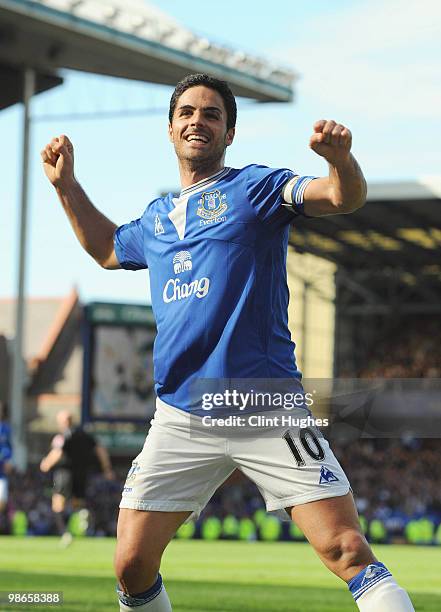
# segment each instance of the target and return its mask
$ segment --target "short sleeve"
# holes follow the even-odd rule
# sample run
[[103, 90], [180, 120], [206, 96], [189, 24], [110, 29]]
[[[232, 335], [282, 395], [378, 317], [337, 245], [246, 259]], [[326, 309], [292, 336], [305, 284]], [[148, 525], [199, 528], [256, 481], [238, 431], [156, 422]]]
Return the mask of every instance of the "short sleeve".
[[114, 237], [114, 246], [116, 255], [122, 268], [130, 270], [135, 270], [144, 269], [148, 267], [145, 255], [144, 248], [143, 232], [141, 222], [141, 218], [119, 227], [116, 231]]
[[64, 449], [68, 454], [72, 451], [75, 452], [78, 448], [85, 452], [92, 452], [96, 446], [96, 442], [94, 437], [85, 431], [81, 427], [77, 427], [73, 432], [71, 436], [67, 439], [65, 444]]
[[264, 221], [279, 220], [288, 224], [293, 218], [293, 213], [282, 205], [283, 201], [282, 192], [285, 185], [297, 175], [292, 170], [286, 169], [274, 169], [263, 166], [254, 165], [247, 168], [247, 197], [257, 216]]
[[63, 435], [61, 434], [56, 434], [52, 440], [51, 445], [52, 450], [53, 449], [63, 449], [63, 448], [65, 444], [65, 439]]

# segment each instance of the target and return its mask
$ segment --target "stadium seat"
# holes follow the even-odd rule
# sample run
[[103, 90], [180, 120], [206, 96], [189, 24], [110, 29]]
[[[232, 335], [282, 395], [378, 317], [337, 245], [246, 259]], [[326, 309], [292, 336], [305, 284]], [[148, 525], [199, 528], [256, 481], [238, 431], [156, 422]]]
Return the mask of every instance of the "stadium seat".
[[368, 522], [365, 516], [361, 515], [359, 515], [359, 520], [360, 526], [362, 530], [363, 534], [366, 534], [368, 530]]
[[296, 524], [296, 523], [292, 522], [290, 525], [289, 530], [290, 537], [294, 540], [301, 541], [305, 540], [305, 537], [302, 531]]
[[441, 522], [436, 529], [435, 538], [435, 542], [437, 545], [441, 545]]
[[178, 530], [177, 529], [176, 537], [179, 539], [191, 539], [194, 537], [196, 529], [194, 521], [189, 521], [189, 522], [182, 524]]
[[239, 522], [239, 527], [238, 536], [240, 540], [252, 541], [256, 539], [256, 528], [254, 523], [251, 519], [247, 518], [242, 518]]
[[370, 540], [377, 543], [381, 542], [385, 542], [387, 538], [387, 531], [382, 521], [378, 519], [374, 519], [370, 522], [369, 529], [369, 536]]
[[28, 529], [28, 520], [26, 514], [22, 511], [16, 511], [13, 515], [11, 521], [11, 534], [17, 536], [26, 536]]
[[260, 508], [255, 511], [253, 518], [254, 522], [257, 527], [260, 527], [262, 523], [265, 519], [267, 515], [266, 511], [262, 508]]
[[276, 541], [281, 537], [282, 527], [279, 519], [273, 516], [267, 516], [261, 525], [259, 530], [260, 538], [265, 541]]
[[201, 529], [201, 535], [202, 539], [207, 540], [217, 540], [221, 536], [222, 530], [222, 525], [220, 520], [216, 517], [209, 517], [203, 521]]
[[239, 522], [235, 516], [231, 515], [227, 515], [224, 519], [222, 525], [222, 534], [224, 538], [231, 539], [237, 539], [239, 531]]

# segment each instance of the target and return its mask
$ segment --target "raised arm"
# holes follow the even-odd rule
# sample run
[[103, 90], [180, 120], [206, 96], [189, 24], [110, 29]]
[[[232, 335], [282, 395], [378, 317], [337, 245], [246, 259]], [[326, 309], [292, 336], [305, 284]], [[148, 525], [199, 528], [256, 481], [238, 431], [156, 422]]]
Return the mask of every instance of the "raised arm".
[[363, 174], [355, 158], [351, 153], [352, 137], [350, 130], [344, 126], [333, 121], [321, 120], [314, 124], [314, 132], [310, 140], [310, 148], [319, 155], [327, 160], [329, 167], [329, 176], [313, 180], [306, 187], [304, 195], [304, 211], [306, 215], [315, 216], [350, 213], [363, 206], [366, 200], [367, 188]]
[[106, 269], [118, 269], [120, 266], [114, 250], [113, 236], [117, 226], [95, 208], [82, 188], [75, 178], [74, 173], [74, 152], [72, 143], [64, 134], [58, 138], [54, 138], [41, 152], [45, 174], [54, 187], [78, 239], [82, 246], [95, 260], [101, 266]]

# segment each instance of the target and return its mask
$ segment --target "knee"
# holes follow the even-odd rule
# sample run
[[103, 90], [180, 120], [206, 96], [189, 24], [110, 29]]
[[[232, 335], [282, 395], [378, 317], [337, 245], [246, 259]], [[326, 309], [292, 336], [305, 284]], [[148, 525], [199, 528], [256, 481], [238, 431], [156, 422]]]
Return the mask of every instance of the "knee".
[[326, 542], [321, 553], [325, 559], [333, 568], [336, 573], [341, 576], [355, 567], [364, 566], [372, 562], [374, 558], [369, 546], [364, 536], [358, 531], [354, 529], [348, 529], [333, 536]]
[[114, 562], [115, 574], [122, 589], [132, 595], [143, 591], [156, 581], [160, 566], [160, 560], [153, 557], [148, 554], [142, 554], [136, 551], [126, 552], [125, 553], [117, 551]]

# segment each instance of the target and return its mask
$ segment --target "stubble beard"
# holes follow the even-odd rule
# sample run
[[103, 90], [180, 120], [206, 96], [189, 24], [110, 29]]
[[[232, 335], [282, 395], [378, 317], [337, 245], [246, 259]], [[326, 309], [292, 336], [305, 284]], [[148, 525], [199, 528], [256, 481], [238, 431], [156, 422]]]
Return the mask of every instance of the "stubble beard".
[[175, 145], [175, 150], [180, 166], [185, 167], [188, 171], [201, 173], [208, 172], [212, 169], [217, 170], [219, 166], [223, 166], [226, 150], [226, 146], [223, 142], [214, 150], [208, 154], [202, 153], [196, 156], [188, 155], [185, 151], [181, 151], [180, 148]]

